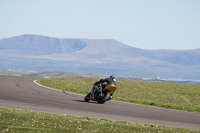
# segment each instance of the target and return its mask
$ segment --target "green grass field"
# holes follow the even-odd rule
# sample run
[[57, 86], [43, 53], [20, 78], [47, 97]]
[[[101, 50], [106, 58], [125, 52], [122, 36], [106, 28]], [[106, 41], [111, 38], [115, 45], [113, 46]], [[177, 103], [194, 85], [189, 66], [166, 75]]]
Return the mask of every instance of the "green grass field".
[[0, 132], [3, 133], [80, 133], [93, 133], [97, 132], [104, 133], [200, 133], [200, 130], [196, 130], [177, 128], [173, 128], [162, 126], [153, 125], [147, 124], [142, 124], [122, 122], [110, 121], [110, 120], [90, 118], [86, 117], [78, 117], [67, 115], [56, 114], [39, 112], [33, 112], [25, 110], [12, 109], [4, 108], [0, 108]]
[[[121, 80], [117, 80], [117, 86], [118, 88], [114, 95], [114, 100], [141, 104], [147, 105], [167, 108], [181, 110], [195, 112], [199, 112], [200, 114], [200, 85], [184, 84], [165, 82], [151, 82], [143, 81]], [[67, 78], [62, 78], [56, 79], [52, 78], [54, 79], [42, 79], [38, 81], [37, 82], [43, 85], [53, 88], [65, 91], [67, 91], [86, 95], [91, 89], [92, 84], [97, 80], [93, 79], [89, 79]]]

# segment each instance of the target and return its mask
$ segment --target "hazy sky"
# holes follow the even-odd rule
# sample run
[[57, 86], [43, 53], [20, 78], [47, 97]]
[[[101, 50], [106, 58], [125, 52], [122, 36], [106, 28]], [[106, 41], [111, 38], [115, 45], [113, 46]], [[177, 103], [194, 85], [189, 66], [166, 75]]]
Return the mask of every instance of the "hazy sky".
[[148, 49], [191, 49], [200, 48], [200, 0], [0, 0], [0, 39], [7, 38], [24, 34], [35, 34], [61, 38], [77, 38], [100, 39], [115, 39], [128, 45], [139, 48]]

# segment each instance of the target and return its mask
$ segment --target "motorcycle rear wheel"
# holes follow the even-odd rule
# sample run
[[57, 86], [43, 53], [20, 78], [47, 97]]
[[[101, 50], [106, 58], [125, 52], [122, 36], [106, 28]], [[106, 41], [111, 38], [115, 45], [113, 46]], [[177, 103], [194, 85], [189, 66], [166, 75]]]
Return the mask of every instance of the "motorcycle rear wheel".
[[106, 91], [104, 96], [102, 98], [98, 99], [98, 103], [101, 103], [102, 104], [106, 102], [110, 97], [110, 92]]

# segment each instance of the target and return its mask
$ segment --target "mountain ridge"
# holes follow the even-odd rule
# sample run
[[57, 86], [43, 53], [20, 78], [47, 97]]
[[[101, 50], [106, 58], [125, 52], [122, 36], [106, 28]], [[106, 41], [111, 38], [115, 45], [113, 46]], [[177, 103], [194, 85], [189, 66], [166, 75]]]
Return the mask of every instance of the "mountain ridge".
[[[51, 60], [54, 62], [64, 61], [65, 62], [72, 62], [76, 64], [75, 66], [79, 66], [79, 69], [82, 69], [81, 66], [85, 66], [89, 68], [100, 68], [114, 70], [126, 71], [127, 75], [130, 70], [140, 75], [141, 71], [143, 76], [147, 73], [163, 74], [168, 72], [179, 71], [177, 75], [181, 75], [181, 70], [183, 71], [187, 70], [188, 71], [186, 75], [188, 75], [195, 70], [199, 71], [200, 59], [200, 49], [188, 50], [149, 50], [132, 47], [128, 45], [113, 39], [71, 39], [59, 38], [36, 35], [25, 34], [25, 35], [2, 39], [0, 41], [0, 55], [3, 63], [8, 65], [11, 58], [17, 58], [21, 60], [25, 59], [36, 60]], [[5, 65], [1, 68], [6, 70], [6, 67], [10, 67]], [[4, 56], [8, 61], [3, 60]], [[51, 69], [53, 70], [53, 66]]]

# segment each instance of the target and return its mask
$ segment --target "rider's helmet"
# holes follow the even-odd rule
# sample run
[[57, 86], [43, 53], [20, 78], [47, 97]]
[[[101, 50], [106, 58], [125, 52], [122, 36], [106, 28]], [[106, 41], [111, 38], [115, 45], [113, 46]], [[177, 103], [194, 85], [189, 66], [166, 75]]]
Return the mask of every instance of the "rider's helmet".
[[116, 82], [116, 79], [114, 75], [111, 75], [110, 78], [111, 79]]

